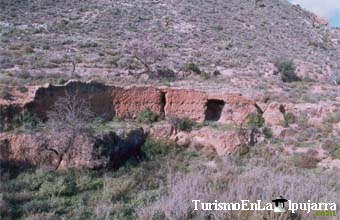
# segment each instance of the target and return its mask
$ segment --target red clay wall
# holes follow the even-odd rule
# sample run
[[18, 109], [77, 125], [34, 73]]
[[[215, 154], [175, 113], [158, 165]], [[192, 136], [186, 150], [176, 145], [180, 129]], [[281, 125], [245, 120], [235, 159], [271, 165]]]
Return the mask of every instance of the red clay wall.
[[133, 87], [128, 89], [120, 88], [114, 88], [112, 92], [112, 96], [113, 104], [116, 116], [124, 118], [136, 118], [140, 112], [147, 108], [149, 108], [154, 112], [158, 113], [162, 113], [164, 108], [164, 93], [160, 90], [155, 88], [147, 87]]
[[171, 89], [166, 91], [166, 95], [165, 116], [187, 117], [197, 121], [204, 121], [207, 97], [206, 93], [193, 90], [177, 89]]
[[42, 87], [36, 91], [34, 99], [25, 106], [28, 109], [35, 114], [42, 117], [46, 116], [46, 111], [48, 111], [57, 99], [59, 97], [64, 96], [68, 91], [72, 94], [77, 94], [82, 98], [89, 100], [92, 109], [96, 116], [107, 116], [108, 119], [111, 119], [113, 115], [124, 118], [136, 118], [138, 114], [149, 107], [153, 112], [160, 114], [164, 113], [166, 117], [175, 116], [182, 118], [187, 117], [193, 120], [201, 122], [205, 120], [206, 107], [208, 99], [217, 100], [223, 100], [225, 104], [220, 117], [219, 122], [240, 124], [245, 121], [249, 113], [257, 110], [256, 103], [238, 94], [209, 95], [205, 92], [187, 89], [166, 89], [162, 90], [154, 87], [139, 87], [123, 88], [94, 83], [71, 82], [65, 85]]
[[256, 103], [238, 94], [225, 94], [223, 95], [213, 95], [208, 97], [209, 99], [213, 99], [222, 100], [226, 103], [222, 111], [221, 116], [219, 120], [219, 122], [224, 123], [231, 123], [240, 124], [243, 122], [245, 122], [250, 112], [257, 112], [258, 110], [255, 106]]

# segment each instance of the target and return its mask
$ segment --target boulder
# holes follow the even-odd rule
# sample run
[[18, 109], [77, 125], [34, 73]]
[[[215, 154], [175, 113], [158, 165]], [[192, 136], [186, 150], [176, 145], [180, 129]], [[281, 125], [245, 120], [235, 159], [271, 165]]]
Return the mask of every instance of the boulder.
[[153, 125], [154, 126], [149, 129], [149, 134], [153, 137], [157, 139], [160, 139], [169, 138], [176, 132], [175, 129], [170, 123], [166, 122], [161, 122]]
[[276, 102], [272, 102], [274, 103], [270, 103], [266, 109], [263, 114], [263, 117], [267, 126], [276, 125], [280, 125], [284, 120], [284, 116], [282, 110], [283, 106], [280, 104]]
[[284, 127], [275, 125], [276, 126], [271, 126], [271, 130], [274, 138], [284, 138], [288, 135], [287, 134], [288, 129]]
[[223, 156], [228, 154], [232, 152], [238, 148], [242, 146], [247, 146], [253, 142], [251, 132], [247, 130], [241, 134], [238, 130], [228, 131], [224, 131], [211, 128], [207, 127], [203, 127], [203, 128], [189, 132], [180, 132], [176, 134], [173, 138], [179, 146], [188, 146], [198, 150], [201, 149], [213, 149], [218, 155]]

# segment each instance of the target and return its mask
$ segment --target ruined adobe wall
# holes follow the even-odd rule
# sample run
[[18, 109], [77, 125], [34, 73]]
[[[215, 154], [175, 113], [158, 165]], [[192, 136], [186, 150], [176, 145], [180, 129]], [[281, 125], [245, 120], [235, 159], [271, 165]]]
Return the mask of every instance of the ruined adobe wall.
[[207, 94], [199, 91], [182, 89], [162, 89], [151, 87], [140, 87], [122, 88], [114, 87], [112, 93], [113, 104], [116, 116], [124, 118], [136, 118], [140, 112], [147, 108], [156, 113], [164, 115], [167, 117], [172, 116], [183, 117], [187, 117], [197, 121], [203, 121], [204, 119], [205, 106], [207, 98]]
[[193, 90], [177, 89], [170, 89], [166, 91], [166, 95], [165, 116], [187, 117], [196, 121], [204, 121], [205, 115], [206, 106], [207, 98], [207, 93]]
[[112, 88], [112, 102], [114, 107], [115, 115], [122, 118], [137, 118], [138, 114], [147, 108], [156, 113], [160, 114], [164, 113], [165, 97], [165, 93], [159, 89], [150, 87], [137, 87], [127, 88], [127, 89], [115, 87], [116, 88]]
[[134, 118], [138, 116], [138, 114], [146, 108], [149, 108], [153, 111], [159, 114], [163, 114], [167, 117], [174, 116], [182, 118], [187, 117], [193, 120], [201, 122], [206, 119], [207, 103], [210, 100], [216, 100], [224, 103], [217, 121], [224, 123], [229, 123], [240, 124], [245, 121], [249, 113], [254, 112], [261, 112], [261, 110], [256, 107], [256, 103], [246, 98], [239, 94], [231, 94], [209, 95], [208, 93], [201, 91], [186, 89], [161, 89], [150, 87], [134, 87], [125, 89], [116, 87], [113, 90], [112, 100], [116, 115], [123, 118]]
[[248, 116], [251, 112], [257, 112], [262, 113], [262, 111], [257, 107], [256, 102], [251, 100], [244, 97], [240, 94], [225, 94], [221, 95], [212, 95], [208, 96], [208, 99], [213, 100], [220, 100], [224, 101], [225, 105], [224, 106], [220, 117], [219, 122], [224, 123], [233, 123], [240, 124], [246, 121], [246, 120]]
[[42, 118], [46, 118], [47, 111], [51, 109], [55, 102], [61, 97], [65, 97], [67, 94], [72, 96], [75, 95], [80, 98], [87, 100], [91, 109], [95, 115], [110, 119], [113, 117], [114, 110], [112, 101], [111, 94], [112, 89], [104, 84], [96, 83], [85, 83], [77, 81], [71, 81], [63, 85], [50, 85], [38, 88], [35, 92], [34, 98], [29, 102], [25, 104], [25, 109], [27, 109], [32, 113]]
[[[167, 117], [176, 116], [181, 118], [187, 117], [193, 120], [201, 122], [206, 119], [209, 108], [207, 103], [210, 101], [221, 103], [218, 115], [216, 121], [227, 123], [241, 124], [247, 117], [250, 112], [261, 111], [256, 107], [256, 103], [246, 98], [239, 94], [219, 94], [215, 95], [200, 91], [189, 89], [184, 89], [148, 87], [134, 87], [124, 88], [97, 83], [93, 82], [87, 83], [76, 81], [72, 81], [62, 85], [50, 85], [37, 88], [33, 97], [25, 103], [24, 108], [28, 110], [32, 113], [42, 118], [46, 118], [46, 113], [53, 105], [58, 98], [67, 95], [76, 95], [80, 98], [86, 99], [89, 103], [92, 111], [98, 116], [104, 117], [111, 120], [113, 116], [124, 118], [136, 118], [144, 109], [149, 108], [154, 112], [161, 114]], [[209, 111], [215, 114], [214, 109]]]

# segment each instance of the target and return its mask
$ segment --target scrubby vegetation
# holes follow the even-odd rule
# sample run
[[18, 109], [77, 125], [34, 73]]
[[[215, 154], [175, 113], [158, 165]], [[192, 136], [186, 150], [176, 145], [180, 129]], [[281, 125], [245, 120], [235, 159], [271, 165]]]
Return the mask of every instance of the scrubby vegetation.
[[247, 125], [252, 128], [259, 128], [263, 127], [264, 123], [264, 119], [260, 113], [252, 113], [248, 115]]
[[144, 109], [142, 112], [141, 111], [137, 118], [137, 121], [141, 123], [148, 123], [148, 124], [158, 121], [160, 119], [160, 115], [150, 110], [152, 109], [149, 108]]
[[336, 111], [338, 112], [331, 113], [327, 115], [328, 116], [324, 118], [324, 121], [328, 123], [336, 123], [340, 122], [340, 111]]
[[290, 82], [299, 81], [300, 79], [296, 74], [296, 67], [293, 61], [289, 60], [282, 60], [284, 61], [279, 61], [276, 65], [277, 68], [281, 76], [282, 81], [285, 82]]
[[173, 125], [174, 127], [180, 131], [191, 131], [196, 123], [192, 120], [191, 119], [186, 117], [182, 118], [181, 118], [174, 116], [172, 116], [168, 118], [169, 123]]
[[290, 112], [285, 112], [284, 115], [284, 119], [287, 124], [287, 125], [292, 124], [296, 122], [296, 118], [294, 114]]
[[186, 69], [187, 71], [191, 71], [197, 74], [201, 74], [201, 71], [199, 67], [194, 63], [190, 63], [186, 64]]
[[[157, 200], [164, 191], [164, 182], [168, 173], [175, 171], [186, 172], [198, 165], [198, 161], [201, 156], [199, 153], [175, 147], [170, 143], [148, 139], [142, 148], [144, 152], [143, 161], [137, 158], [129, 160], [124, 166], [117, 170], [97, 171], [78, 170], [52, 171], [40, 169], [15, 169], [4, 163], [1, 164], [1, 198], [0, 202], [1, 214], [1, 219], [121, 219], [137, 219], [137, 210], [152, 201]], [[165, 160], [170, 164], [164, 163]]]
[[[338, 180], [338, 173], [316, 171], [312, 172], [294, 166], [290, 161], [280, 157], [274, 159], [270, 148], [264, 148], [258, 145], [252, 148], [249, 153], [237, 159], [232, 155], [223, 158], [188, 149], [179, 148], [170, 142], [148, 139], [142, 148], [144, 155], [141, 159], [131, 159], [123, 166], [117, 170], [107, 170], [97, 171], [81, 170], [51, 171], [40, 169], [9, 169], [8, 164], [1, 163], [1, 194], [0, 203], [1, 219], [80, 219], [84, 220], [89, 219], [145, 220], [156, 219], [191, 220], [226, 219], [240, 220], [255, 219], [270, 219], [275, 217], [275, 213], [264, 211], [251, 211], [247, 212], [237, 211], [229, 212], [213, 211], [209, 212], [193, 211], [192, 199], [199, 199], [203, 201], [221, 201], [236, 202], [242, 199], [270, 201], [274, 196], [281, 195], [294, 201], [304, 201], [335, 202], [339, 205], [340, 186]], [[314, 219], [313, 213], [299, 212], [294, 215], [285, 212], [284, 220], [297, 219]]]

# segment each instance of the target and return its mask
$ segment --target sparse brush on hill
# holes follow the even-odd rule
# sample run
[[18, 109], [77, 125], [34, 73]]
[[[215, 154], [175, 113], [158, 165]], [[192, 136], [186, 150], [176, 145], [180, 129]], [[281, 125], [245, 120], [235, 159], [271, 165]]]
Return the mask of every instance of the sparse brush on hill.
[[[217, 0], [213, 2], [205, 0], [188, 1], [174, 0], [164, 2], [148, 0], [138, 0], [132, 2], [128, 0], [91, 2], [85, 1], [54, 2], [33, 0], [25, 2], [1, 2], [1, 28], [4, 32], [0, 44], [3, 49], [2, 66], [10, 68], [16, 65], [23, 69], [33, 66], [39, 61], [46, 64], [57, 58], [63, 58], [66, 49], [71, 57], [81, 57], [81, 62], [93, 67], [103, 67], [112, 62], [114, 67], [122, 59], [133, 56], [145, 70], [149, 70], [156, 60], [165, 66], [178, 70], [190, 62], [194, 63], [203, 68], [209, 68], [212, 64], [227, 68], [238, 67], [246, 67], [256, 63], [260, 60], [266, 61], [286, 56], [294, 60], [300, 60], [320, 67], [327, 65], [335, 71], [339, 71], [339, 51], [330, 36], [330, 31], [326, 26], [319, 23], [314, 15], [305, 11], [301, 7], [292, 5], [288, 1], [272, 0], [263, 0], [257, 4], [253, 1], [225, 0]], [[118, 60], [110, 58], [110, 54], [119, 54]], [[154, 56], [157, 50], [162, 51], [163, 56]], [[98, 54], [98, 50], [102, 54], [93, 58], [92, 54]], [[85, 15], [89, 15], [85, 21], [81, 18]], [[30, 42], [31, 47], [26, 47], [26, 42]], [[57, 65], [56, 70], [64, 65]], [[67, 64], [66, 60], [59, 64]], [[72, 7], [72, 13], [68, 11]]]

